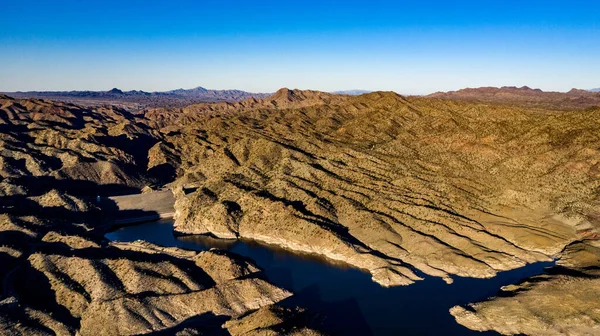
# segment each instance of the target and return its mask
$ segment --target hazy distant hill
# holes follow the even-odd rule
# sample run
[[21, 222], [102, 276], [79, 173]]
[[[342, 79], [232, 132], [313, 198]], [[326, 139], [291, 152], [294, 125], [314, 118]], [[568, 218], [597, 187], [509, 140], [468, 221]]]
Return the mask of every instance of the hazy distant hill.
[[354, 95], [359, 95], [369, 93], [373, 91], [365, 90], [356, 89], [354, 90], [347, 90], [335, 91], [331, 93], [335, 94]]
[[555, 109], [578, 109], [587, 108], [591, 106], [600, 106], [600, 92], [593, 92], [577, 89], [573, 89], [567, 92], [546, 92], [539, 89], [533, 89], [525, 86], [523, 87], [503, 87], [499, 88], [495, 87], [468, 88], [455, 91], [433, 93], [426, 97], [433, 98], [437, 98], [454, 100], [477, 101], [489, 103], [508, 103], [531, 107], [551, 107]]
[[181, 89], [159, 92], [148, 92], [137, 90], [125, 91], [115, 88], [108, 91], [40, 91], [18, 92], [6, 92], [6, 94], [16, 98], [29, 98], [48, 99], [76, 103], [84, 105], [95, 105], [108, 104], [115, 105], [127, 108], [131, 110], [137, 110], [148, 107], [180, 107], [202, 102], [235, 102], [244, 100], [250, 98], [264, 98], [271, 94], [259, 93], [254, 93], [238, 90], [212, 90], [201, 87], [197, 87], [192, 89]]
[[587, 91], [594, 92], [600, 92], [600, 88], [594, 88], [596, 89], [591, 89]]
[[214, 90], [208, 89], [201, 87], [197, 87], [192, 89], [181, 89], [173, 90], [165, 92], [158, 92], [158, 94], [172, 95], [186, 97], [200, 98], [207, 99], [211, 99], [215, 101], [239, 101], [250, 98], [263, 98], [267, 97], [273, 93], [252, 93], [240, 90]]

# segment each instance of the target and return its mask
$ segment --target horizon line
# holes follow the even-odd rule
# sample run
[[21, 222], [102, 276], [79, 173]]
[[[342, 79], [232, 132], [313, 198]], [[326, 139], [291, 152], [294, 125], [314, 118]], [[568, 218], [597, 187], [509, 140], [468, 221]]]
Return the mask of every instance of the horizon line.
[[247, 91], [243, 89], [236, 88], [220, 89], [208, 88], [201, 85], [196, 87], [186, 88], [181, 87], [174, 89], [158, 91], [159, 90], [149, 91], [134, 89], [124, 90], [116, 87], [106, 90], [80, 89], [42, 90], [28, 90], [6, 91], [0, 91], [3, 94], [17, 93], [21, 94], [26, 93], [60, 93], [83, 92], [94, 92], [98, 93], [107, 92], [118, 90], [124, 93], [134, 92], [153, 93], [166, 93], [181, 90], [188, 91], [196, 89], [204, 89], [208, 91], [239, 91], [252, 94], [272, 94], [283, 89], [307, 91], [315, 91], [336, 94], [341, 94], [354, 91], [363, 93], [380, 92], [394, 92], [398, 94], [412, 96], [423, 96], [438, 93], [446, 93], [469, 89], [482, 89], [486, 88], [505, 89], [523, 89], [538, 90], [547, 93], [567, 93], [573, 90], [579, 90], [589, 92], [593, 92], [600, 89], [600, 87], [596, 88], [580, 88], [574, 87], [567, 91], [549, 90], [547, 91], [540, 88], [535, 88], [525, 85], [519, 86], [515, 85], [489, 86], [465, 87], [453, 90], [443, 91], [439, 90], [423, 94], [407, 94], [399, 92], [395, 90], [385, 89], [342, 89], [330, 91], [306, 88], [297, 88], [291, 89], [286, 86], [281, 87], [274, 91], [267, 92]]

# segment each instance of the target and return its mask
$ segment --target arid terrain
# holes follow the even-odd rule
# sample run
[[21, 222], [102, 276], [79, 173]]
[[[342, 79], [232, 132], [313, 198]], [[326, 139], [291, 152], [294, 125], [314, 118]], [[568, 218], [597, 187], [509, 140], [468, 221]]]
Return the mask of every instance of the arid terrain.
[[306, 311], [280, 308], [276, 303], [294, 294], [270, 284], [252, 262], [217, 249], [199, 253], [142, 243], [110, 243], [102, 236], [111, 228], [102, 218], [106, 206], [94, 204], [95, 195], [110, 196], [166, 188], [174, 191], [175, 231], [179, 234], [251, 239], [340, 261], [369, 272], [373, 280], [383, 286], [409, 285], [432, 275], [451, 283], [455, 277], [485, 278], [535, 262], [556, 260], [556, 265], [543, 274], [503, 288], [491, 299], [450, 309], [457, 322], [474, 330], [494, 330], [503, 334], [547, 335], [552, 334], [592, 335], [600, 330], [600, 95], [590, 92], [547, 93], [527, 88], [485, 88], [407, 98], [392, 92], [376, 92], [355, 96], [283, 89], [268, 97], [253, 97], [242, 101], [145, 108], [133, 114], [117, 106], [88, 107], [45, 100], [0, 97], [0, 222], [2, 293], [0, 305], [0, 332], [7, 334], [142, 334], [160, 330], [168, 333], [281, 334], [316, 334], [318, 327], [307, 324]]
[[292, 295], [287, 291], [269, 284], [253, 264], [237, 256], [218, 251], [196, 252], [163, 248], [149, 243], [111, 244], [103, 236], [110, 227], [105, 220], [110, 206], [96, 204], [94, 196], [141, 192], [141, 188], [162, 183], [161, 178], [173, 178], [167, 172], [149, 164], [148, 151], [161, 141], [160, 133], [150, 129], [138, 118], [123, 110], [110, 108], [88, 109], [69, 104], [37, 100], [16, 100], [2, 95], [0, 99], [1, 140], [0, 169], [0, 271], [2, 296], [0, 300], [0, 335], [131, 335], [162, 331], [168, 334], [192, 335], [205, 334], [241, 335], [256, 332], [267, 334], [289, 333], [311, 335], [318, 333], [302, 325], [305, 313], [270, 305]]

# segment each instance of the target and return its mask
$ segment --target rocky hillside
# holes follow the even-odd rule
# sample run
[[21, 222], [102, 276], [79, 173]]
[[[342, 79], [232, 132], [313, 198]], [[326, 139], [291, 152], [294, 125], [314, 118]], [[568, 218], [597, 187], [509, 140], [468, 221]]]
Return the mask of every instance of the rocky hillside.
[[317, 331], [306, 326], [311, 320], [304, 311], [272, 306], [293, 294], [267, 282], [261, 270], [241, 257], [218, 250], [197, 253], [173, 248], [164, 248], [147, 243], [109, 243], [103, 236], [110, 227], [105, 222], [110, 205], [103, 204], [101, 209], [90, 195], [138, 192], [143, 185], [161, 183], [165, 170], [155, 169], [151, 149], [162, 144], [160, 133], [149, 128], [142, 118], [134, 116], [123, 110], [112, 108], [89, 109], [74, 105], [37, 100], [16, 100], [2, 95], [0, 102], [0, 335], [133, 335], [163, 333], [185, 335], [237, 335], [258, 333], [271, 334], [319, 335]]
[[427, 97], [445, 99], [507, 104], [518, 105], [528, 107], [539, 107], [553, 109], [571, 110], [572, 109], [583, 109], [595, 106], [600, 106], [600, 92], [573, 89], [567, 92], [545, 92], [539, 89], [532, 89], [528, 87], [503, 87], [499, 88], [493, 87], [484, 87], [480, 88], [469, 88], [456, 91], [444, 92], [438, 92], [430, 95]]
[[[600, 221], [600, 108], [559, 103], [551, 96], [519, 102], [510, 97], [501, 101], [400, 96], [390, 92], [376, 92], [359, 96], [343, 96], [319, 92], [282, 89], [269, 98], [253, 98], [238, 103], [196, 104], [181, 108], [151, 108], [134, 115], [117, 108], [87, 108], [45, 101], [2, 98], [2, 164], [0, 190], [10, 203], [3, 211], [13, 211], [5, 231], [24, 231], [37, 244], [51, 231], [72, 237], [71, 229], [40, 230], [34, 210], [42, 199], [61, 215], [65, 206], [80, 208], [75, 185], [88, 187], [114, 185], [139, 190], [143, 185], [168, 183], [176, 195], [176, 231], [183, 234], [204, 234], [225, 238], [247, 238], [339, 260], [371, 272], [373, 280], [385, 286], [408, 285], [429, 274], [451, 283], [456, 276], [484, 278], [537, 261], [557, 260], [561, 267], [548, 274], [508, 288], [497, 299], [451, 309], [458, 322], [474, 329], [542, 335], [569, 330], [581, 335], [598, 327], [598, 245]], [[39, 249], [8, 247], [5, 265], [22, 261], [59, 293], [81, 292], [85, 300], [56, 302], [70, 312], [56, 322], [43, 322], [85, 330], [86, 320], [99, 321], [98, 311], [113, 311], [129, 329], [111, 330], [107, 333], [137, 333], [182, 327], [181, 321], [201, 312], [181, 312], [176, 309], [197, 299], [210, 305], [202, 311], [231, 317], [290, 295], [265, 283], [247, 283], [252, 266], [243, 266], [236, 272], [248, 286], [265, 295], [210, 301], [221, 282], [194, 253], [135, 245], [109, 245], [86, 234], [75, 234], [95, 244], [51, 235], [46, 241], [85, 245], [84, 254], [62, 252], [61, 257], [33, 257]], [[136, 271], [145, 267], [134, 263], [148, 261], [132, 253], [161, 254], [163, 269], [150, 271], [160, 279], [170, 273], [167, 283], [131, 272], [141, 280], [128, 283], [130, 271], [112, 258], [135, 264]], [[264, 316], [296, 316], [303, 313], [269, 307], [223, 326], [231, 332], [244, 329]], [[31, 314], [18, 310], [15, 316], [37, 316], [46, 310], [17, 302], [11, 292], [4, 295], [8, 307], [31, 307]], [[151, 287], [179, 300], [146, 299], [146, 282], [161, 284]], [[192, 261], [212, 279], [172, 269]], [[91, 279], [60, 266], [64, 257], [86, 259], [68, 259]], [[129, 320], [123, 306], [144, 317], [139, 325]], [[159, 310], [125, 300], [133, 296]], [[119, 285], [115, 287], [97, 284], [97, 277]], [[111, 252], [87, 253], [97, 245]], [[4, 325], [15, 326], [19, 319], [6, 319]], [[109, 269], [114, 275], [93, 275]], [[585, 307], [585, 314], [568, 307]], [[42, 192], [34, 187], [44, 181]], [[17, 211], [17, 204], [31, 207]], [[55, 256], [54, 247], [45, 254]], [[515, 314], [523, 317], [515, 323]]]
[[[411, 97], [381, 92], [355, 97], [332, 96], [316, 93], [281, 90], [271, 99], [246, 101], [235, 105], [198, 105], [172, 113], [153, 109], [147, 115], [164, 134], [169, 149], [164, 156], [177, 154], [181, 161], [173, 164], [178, 173], [176, 231], [187, 234], [208, 234], [227, 238], [244, 237], [341, 260], [371, 272], [374, 281], [386, 286], [409, 284], [422, 278], [424, 274], [441, 277], [450, 283], [453, 276], [491, 277], [499, 271], [517, 268], [528, 263], [559, 258], [559, 264], [570, 258], [572, 246], [585, 246], [585, 251], [593, 251], [599, 237], [600, 189], [600, 108], [570, 111], [525, 107], [521, 104], [494, 104]], [[545, 329], [529, 329], [525, 326], [540, 318], [533, 310], [522, 319], [521, 328], [503, 329], [502, 322], [513, 323], [515, 315], [505, 310], [495, 323], [483, 322], [468, 316], [497, 316], [496, 310], [452, 310], [459, 322], [474, 329], [542, 335], [553, 328], [562, 330], [551, 321], [565, 316], [569, 303], [598, 308], [596, 273], [586, 273], [586, 291], [576, 291], [580, 264], [565, 265], [567, 270], [546, 276], [555, 286], [541, 288], [537, 279], [531, 280], [534, 285], [514, 291], [514, 301], [500, 300], [509, 309], [510, 302], [522, 302], [521, 295], [543, 293], [547, 307], [559, 301], [545, 318]], [[597, 253], [588, 253], [586, 270], [600, 265]], [[598, 327], [597, 316], [590, 316], [585, 330]], [[564, 300], [564, 292], [572, 293], [572, 301]]]
[[64, 188], [83, 189], [75, 192], [91, 194], [91, 190], [78, 187], [76, 181], [86, 181], [106, 186], [114, 185], [116, 190], [122, 186], [125, 192], [151, 184], [160, 183], [161, 179], [168, 179], [173, 176], [164, 176], [164, 170], [157, 174], [152, 174], [161, 167], [155, 168], [149, 162], [148, 151], [160, 142], [161, 135], [143, 122], [143, 118], [137, 117], [124, 110], [111, 107], [83, 108], [77, 105], [41, 100], [20, 100], [2, 96], [0, 102], [0, 178], [11, 180], [19, 179], [39, 183], [61, 184]]
[[[167, 334], [181, 334], [239, 335], [256, 330], [273, 330], [273, 336], [294, 329], [298, 334], [317, 335], [316, 331], [303, 327], [304, 312], [268, 306], [292, 295], [288, 292], [269, 284], [256, 266], [234, 255], [214, 250], [199, 253], [172, 248], [164, 248], [147, 243], [107, 243], [94, 218], [103, 218], [96, 206], [81, 199], [52, 190], [40, 196], [23, 198], [10, 209], [4, 209], [0, 215], [0, 275], [2, 296], [0, 300], [0, 335], [138, 335], [161, 331]], [[280, 312], [269, 320], [255, 321], [245, 315], [262, 307], [267, 316], [271, 310]]]
[[481, 331], [494, 330], [506, 335], [522, 334], [529, 335], [595, 335], [600, 333], [600, 312], [598, 300], [600, 296], [600, 243], [597, 237], [575, 242], [566, 247], [558, 262], [558, 266], [549, 270], [548, 274], [533, 277], [516, 284], [503, 287], [497, 296], [484, 302], [473, 303], [463, 307], [459, 306], [453, 307], [450, 311], [459, 323], [472, 329]]
[[209, 234], [229, 238], [241, 236], [327, 256], [369, 270], [377, 282], [386, 285], [408, 284], [421, 278], [419, 272], [451, 280], [452, 276], [492, 277], [497, 271], [512, 269], [531, 262], [552, 259], [568, 244], [598, 224], [592, 213], [597, 210], [599, 119], [597, 111], [557, 112], [403, 97], [390, 93], [376, 93], [355, 97], [331, 97], [305, 92], [307, 99], [299, 98], [299, 92], [281, 90], [273, 101], [266, 100], [243, 106], [235, 112], [224, 109], [200, 113], [188, 112], [178, 119], [178, 131], [172, 131], [165, 139], [182, 160], [177, 167], [183, 188], [178, 194], [176, 231], [190, 234]]

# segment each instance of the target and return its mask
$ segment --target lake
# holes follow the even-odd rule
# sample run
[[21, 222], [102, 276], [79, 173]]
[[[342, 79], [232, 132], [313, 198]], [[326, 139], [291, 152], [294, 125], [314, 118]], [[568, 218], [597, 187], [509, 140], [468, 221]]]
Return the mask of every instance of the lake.
[[540, 262], [510, 271], [502, 272], [492, 279], [479, 279], [454, 277], [454, 283], [449, 285], [439, 278], [419, 274], [424, 280], [409, 286], [386, 288], [373, 282], [369, 273], [340, 263], [332, 263], [320, 257], [296, 253], [250, 241], [217, 239], [200, 236], [175, 237], [172, 232], [173, 226], [172, 221], [160, 221], [121, 228], [106, 235], [109, 240], [126, 242], [145, 240], [159, 245], [201, 251], [215, 247], [228, 250], [251, 259], [262, 269], [270, 282], [293, 292], [294, 296], [282, 301], [279, 305], [291, 307], [301, 306], [317, 314], [322, 321], [324, 331], [341, 335], [499, 335], [494, 332], [483, 333], [472, 331], [456, 323], [448, 311], [454, 305], [483, 300], [496, 294], [500, 287], [543, 272], [543, 268], [551, 266], [553, 262]]

